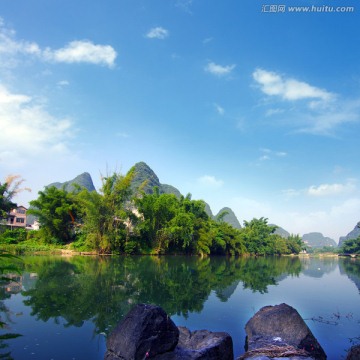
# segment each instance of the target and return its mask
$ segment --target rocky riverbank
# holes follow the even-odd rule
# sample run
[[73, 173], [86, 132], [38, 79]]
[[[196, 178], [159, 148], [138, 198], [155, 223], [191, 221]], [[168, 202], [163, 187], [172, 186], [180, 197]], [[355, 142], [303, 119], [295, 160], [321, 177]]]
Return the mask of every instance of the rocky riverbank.
[[[114, 330], [107, 340], [107, 350], [104, 360], [144, 360], [148, 359], [165, 360], [234, 360], [233, 347], [233, 340], [230, 335], [224, 332], [212, 332], [205, 330], [190, 331], [184, 327], [177, 327], [162, 308], [154, 305], [138, 304], [130, 311]], [[319, 343], [296, 310], [287, 304], [263, 307], [246, 323], [245, 353], [236, 360], [268, 360], [272, 359], [285, 360], [326, 360], [327, 356]], [[360, 359], [360, 346], [354, 346], [348, 353], [346, 360], [353, 360]]]

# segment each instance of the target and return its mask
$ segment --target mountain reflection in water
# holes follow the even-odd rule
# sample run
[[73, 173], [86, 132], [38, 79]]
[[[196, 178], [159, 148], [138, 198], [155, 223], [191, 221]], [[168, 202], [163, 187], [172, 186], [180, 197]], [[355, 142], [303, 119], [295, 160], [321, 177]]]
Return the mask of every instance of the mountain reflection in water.
[[[293, 257], [230, 258], [166, 257], [139, 256], [135, 257], [88, 257], [78, 256], [70, 257], [30, 256], [24, 258], [24, 272], [14, 287], [2, 288], [1, 293], [11, 330], [23, 334], [21, 338], [8, 341], [9, 350], [15, 359], [28, 359], [32, 352], [35, 359], [63, 358], [67, 357], [79, 359], [102, 359], [105, 351], [105, 337], [135, 303], [150, 303], [159, 305], [171, 316], [177, 325], [184, 325], [192, 330], [205, 328], [215, 331], [227, 331], [233, 336], [235, 356], [242, 354], [245, 339], [244, 326], [251, 316], [263, 306], [285, 302], [296, 308], [303, 317], [327, 353], [329, 359], [339, 359], [351, 345], [350, 337], [355, 341], [360, 334], [358, 313], [360, 276], [360, 260], [331, 258], [317, 259]], [[330, 319], [335, 313], [339, 315], [336, 325], [330, 325], [318, 319]], [[69, 345], [75, 336], [77, 350], [69, 351]]]

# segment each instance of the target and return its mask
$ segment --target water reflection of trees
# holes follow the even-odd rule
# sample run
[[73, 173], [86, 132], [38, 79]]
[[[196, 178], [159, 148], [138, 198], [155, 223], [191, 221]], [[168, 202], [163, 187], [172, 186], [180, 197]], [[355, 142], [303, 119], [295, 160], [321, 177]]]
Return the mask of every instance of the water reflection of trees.
[[339, 263], [340, 273], [344, 274], [345, 273], [352, 282], [354, 282], [360, 293], [360, 263], [359, 259], [345, 258], [347, 259], [343, 259], [339, 260]]
[[81, 326], [85, 320], [91, 320], [95, 325], [95, 332], [108, 332], [135, 303], [152, 303], [162, 306], [169, 315], [176, 314], [186, 316], [191, 312], [199, 312], [213, 290], [221, 301], [227, 301], [241, 281], [243, 288], [264, 293], [269, 285], [276, 285], [279, 280], [289, 275], [298, 275], [301, 270], [301, 261], [297, 258], [284, 257], [278, 258], [242, 258], [238, 259], [221, 257], [200, 259], [196, 257], [144, 257], [93, 258], [83, 257], [62, 258], [34, 257], [26, 259], [26, 272], [37, 273], [37, 281], [22, 293], [26, 297], [25, 304], [32, 308], [32, 315], [41, 320], [46, 321], [53, 319], [57, 322], [64, 318], [67, 326]]

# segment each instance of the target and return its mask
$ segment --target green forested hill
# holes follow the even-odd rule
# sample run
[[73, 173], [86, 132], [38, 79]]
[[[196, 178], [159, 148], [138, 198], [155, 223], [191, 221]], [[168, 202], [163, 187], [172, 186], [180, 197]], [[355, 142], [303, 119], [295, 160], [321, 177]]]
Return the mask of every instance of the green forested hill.
[[53, 186], [59, 189], [63, 189], [68, 192], [70, 192], [74, 191], [75, 187], [73, 186], [76, 184], [83, 188], [87, 189], [89, 191], [94, 191], [95, 189], [91, 176], [88, 172], [84, 172], [73, 179], [65, 182], [64, 183], [56, 182], [50, 184], [45, 187], [49, 187]]
[[216, 220], [221, 214], [225, 212], [226, 214], [221, 220], [233, 226], [234, 228], [239, 229], [241, 228], [241, 225], [236, 216], [234, 212], [229, 207], [225, 207], [221, 209], [215, 217]]
[[144, 162], [139, 162], [134, 165], [135, 169], [135, 175], [131, 186], [134, 190], [138, 188], [144, 184], [143, 191], [147, 194], [153, 193], [153, 187], [159, 187], [159, 193], [173, 194], [180, 198], [181, 194], [179, 190], [174, 187], [170, 185], [165, 184], [161, 184], [158, 177], [152, 169]]
[[[135, 191], [140, 187], [147, 194], [152, 194], [154, 187], [158, 187], [160, 194], [174, 194], [179, 200], [182, 195], [178, 189], [171, 185], [161, 183], [155, 172], [144, 162], [139, 162], [134, 165], [135, 173], [131, 186], [132, 190]], [[68, 192], [72, 192], [74, 189], [74, 184], [78, 184], [81, 187], [83, 187], [90, 191], [95, 190], [92, 179], [89, 173], [85, 172], [83, 174], [79, 175], [73, 179], [62, 183], [60, 182], [55, 182], [46, 186], [47, 187], [54, 186], [59, 189], [63, 189]], [[224, 211], [228, 212], [221, 220], [231, 225], [235, 228], [240, 229], [241, 226], [233, 210], [228, 207], [225, 207], [220, 210], [216, 216], [214, 216], [209, 205], [205, 201], [205, 210], [211, 219], [216, 220], [219, 215]]]
[[274, 234], [277, 234], [284, 238], [288, 238], [290, 235], [290, 233], [281, 227], [274, 224], [269, 224], [269, 226], [276, 226], [276, 230], [275, 230]]
[[344, 242], [348, 240], [355, 239], [357, 239], [360, 235], [360, 222], [358, 222], [355, 226], [353, 230], [351, 231], [345, 236], [340, 237], [339, 241], [339, 245], [337, 246], [341, 247]]
[[308, 233], [303, 235], [302, 238], [305, 244], [306, 244], [312, 248], [319, 248], [327, 246], [335, 247], [337, 246], [336, 242], [332, 239], [328, 237], [324, 237], [322, 233], [316, 232], [311, 232], [313, 233]]

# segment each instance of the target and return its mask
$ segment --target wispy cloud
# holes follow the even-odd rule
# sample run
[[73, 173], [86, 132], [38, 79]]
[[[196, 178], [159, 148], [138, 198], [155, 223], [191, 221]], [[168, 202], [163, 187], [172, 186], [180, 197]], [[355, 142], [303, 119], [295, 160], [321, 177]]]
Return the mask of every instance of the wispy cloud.
[[204, 70], [216, 76], [221, 77], [228, 75], [234, 70], [236, 66], [235, 64], [229, 65], [225, 65], [225, 66], [217, 64], [213, 62], [209, 62], [205, 67]]
[[191, 7], [193, 0], [177, 0], [176, 5], [176, 6], [180, 8], [186, 12], [190, 14], [192, 14]]
[[151, 29], [150, 29], [145, 36], [150, 39], [161, 39], [161, 40], [165, 39], [169, 36], [169, 32], [167, 29], [160, 27], [156, 27]]
[[311, 99], [316, 99], [326, 101], [328, 101], [334, 98], [333, 94], [325, 90], [313, 86], [301, 81], [291, 78], [286, 78], [276, 73], [262, 69], [256, 69], [253, 73], [254, 80], [259, 84], [261, 89], [266, 95], [273, 96], [279, 96], [285, 100], [294, 101], [292, 100]]
[[128, 133], [124, 132], [118, 132], [115, 134], [117, 137], [124, 138], [129, 138], [130, 136]]
[[222, 180], [218, 179], [217, 179], [213, 176], [209, 175], [205, 175], [197, 179], [198, 183], [204, 186], [212, 188], [218, 188], [222, 187], [224, 183]]
[[117, 54], [113, 47], [107, 45], [95, 44], [89, 40], [82, 40], [72, 41], [62, 48], [56, 49], [52, 49], [49, 47], [42, 49], [37, 43], [24, 40], [17, 40], [15, 31], [6, 27], [3, 20], [0, 18], [0, 58], [3, 66], [12, 67], [16, 66], [23, 56], [29, 57], [47, 62], [62, 63], [87, 63], [107, 66], [111, 68], [115, 65], [115, 61]]
[[285, 110], [284, 109], [276, 108], [272, 108], [268, 110], [267, 110], [265, 114], [268, 117], [275, 115], [281, 114], [285, 112]]
[[317, 186], [313, 185], [309, 187], [306, 191], [308, 195], [317, 197], [332, 196], [347, 194], [348, 194], [356, 190], [356, 185], [354, 180], [350, 179], [344, 184], [337, 183], [331, 184], [322, 184]]
[[[58, 118], [52, 115], [44, 109], [42, 105], [37, 103], [29, 96], [10, 92], [5, 86], [0, 85], [0, 162], [9, 161], [9, 150], [11, 153], [11, 161], [15, 164], [30, 161], [35, 156], [52, 153], [60, 154], [69, 151], [66, 142], [71, 136], [74, 130], [71, 120], [66, 118]], [[14, 139], [16, 139], [16, 146], [14, 146]]]
[[[282, 118], [282, 124], [293, 127], [295, 133], [306, 133], [317, 135], [333, 136], [337, 128], [345, 123], [356, 122], [360, 120], [359, 114], [360, 108], [360, 100], [351, 100], [342, 99], [339, 95], [309, 84], [308, 83], [273, 72], [258, 68], [254, 71], [252, 75], [255, 82], [262, 92], [270, 99], [281, 101], [281, 107], [274, 107], [272, 102], [267, 101], [262, 105], [272, 107], [265, 111], [265, 116], [275, 118]], [[291, 116], [287, 116], [289, 111], [291, 111]], [[291, 104], [291, 108], [287, 107], [287, 104]]]
[[[277, 217], [279, 218], [279, 224], [291, 224], [291, 232], [302, 234], [315, 231], [314, 229], [326, 229], [325, 236], [331, 236], [334, 240], [338, 240], [339, 237], [347, 234], [359, 220], [358, 215], [360, 212], [360, 198], [356, 198], [347, 199], [334, 205], [325, 207], [316, 211], [295, 211], [293, 212], [289, 211], [285, 214], [280, 212]], [[342, 221], [338, 222], [340, 218]]]
[[262, 154], [259, 159], [260, 161], [264, 161], [269, 160], [276, 157], [283, 157], [287, 156], [287, 153], [283, 151], [276, 151], [266, 148], [261, 148], [260, 151]]
[[282, 192], [286, 199], [290, 199], [295, 197], [300, 196], [306, 195], [312, 197], [329, 197], [347, 195], [356, 192], [357, 188], [356, 183], [357, 183], [356, 179], [349, 179], [344, 183], [336, 183], [328, 184], [328, 183], [317, 185], [312, 185], [307, 188], [303, 189], [287, 189]]
[[214, 103], [214, 106], [217, 113], [222, 116], [223, 115], [225, 114], [225, 109], [223, 107], [216, 103]]
[[57, 83], [58, 87], [64, 87], [70, 85], [69, 81], [65, 80], [62, 80]]
[[335, 129], [344, 124], [355, 122], [359, 122], [360, 101], [348, 101], [340, 100], [335, 102], [325, 109], [315, 109], [311, 112], [303, 113], [301, 117], [302, 122], [300, 122], [297, 132], [314, 134], [317, 135], [334, 135], [334, 129]]
[[209, 38], [205, 38], [203, 41], [204, 46], [205, 45], [213, 41], [213, 38], [211, 37], [207, 37]]

